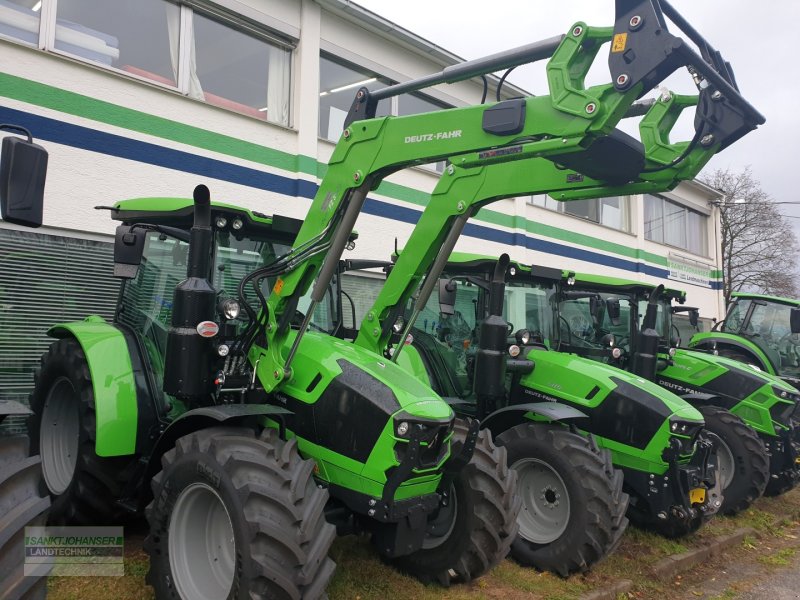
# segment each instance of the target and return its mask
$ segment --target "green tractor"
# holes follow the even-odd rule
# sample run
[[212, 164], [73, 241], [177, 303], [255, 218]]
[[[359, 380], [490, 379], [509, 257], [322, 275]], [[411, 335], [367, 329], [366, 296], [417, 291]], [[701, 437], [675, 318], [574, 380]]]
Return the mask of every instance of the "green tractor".
[[[537, 361], [508, 356], [508, 329], [497, 306], [486, 301], [472, 372], [457, 385], [439, 385], [413, 345], [409, 345], [454, 246], [474, 212], [496, 200], [536, 190], [562, 200], [670, 189], [681, 179], [694, 177], [714, 152], [728, 144], [728, 139], [714, 147], [714, 134], [697, 133], [693, 141], [670, 144], [669, 133], [681, 112], [689, 106], [711, 107], [701, 98], [663, 94], [658, 101], [633, 107], [645, 115], [640, 128], [643, 144], [613, 129], [580, 152], [562, 153], [556, 148], [570, 145], [568, 137], [550, 134], [532, 141], [523, 134], [526, 125], [513, 103], [505, 103], [501, 126], [484, 117], [484, 125], [517, 131], [520, 145], [450, 158], [449, 165], [371, 309], [366, 312], [358, 328], [340, 334], [405, 367], [422, 382], [432, 383], [460, 414], [476, 416], [508, 451], [512, 466], [520, 472], [523, 501], [519, 534], [512, 547], [512, 555], [524, 564], [566, 573], [584, 570], [613, 549], [624, 525], [623, 484], [599, 438], [577, 434], [591, 416], [550, 396], [510, 396], [506, 390], [506, 377], [523, 378], [539, 370]], [[700, 413], [676, 396], [640, 378], [571, 358], [559, 357], [561, 365], [550, 374], [559, 386], [573, 375], [562, 366], [571, 361], [593, 371], [583, 380], [580, 407], [598, 405], [620, 388], [632, 416], [620, 426], [611, 401], [603, 404], [608, 413], [599, 419], [623, 445], [636, 448], [626, 465], [638, 472], [633, 516], [673, 537], [695, 529], [719, 507], [710, 444], [697, 441], [703, 422]], [[551, 80], [578, 92], [590, 51], [597, 49], [586, 40], [579, 43], [583, 50], [574, 57], [566, 81], [560, 68], [569, 62], [550, 60]], [[503, 264], [485, 279], [487, 288], [496, 287], [495, 302], [502, 298]], [[342, 268], [380, 267], [377, 261], [351, 261]], [[637, 420], [637, 409], [651, 417], [645, 429]], [[572, 36], [581, 37], [587, 32], [581, 24], [573, 29]], [[453, 291], [444, 282], [439, 291], [445, 296]], [[733, 139], [747, 127], [732, 126]], [[624, 26], [640, 23], [634, 14]], [[700, 117], [699, 130], [711, 124]], [[370, 96], [365, 90], [363, 102], [369, 107]], [[413, 308], [407, 313], [407, 304], [413, 295]], [[604, 381], [602, 391], [592, 380]]]
[[[560, 349], [609, 362], [651, 380], [683, 397], [704, 414], [707, 429], [718, 437], [718, 452], [725, 497], [725, 512], [735, 513], [747, 506], [763, 492], [768, 495], [782, 494], [795, 486], [800, 475], [797, 466], [798, 449], [793, 442], [795, 426], [794, 419], [800, 397], [796, 389], [778, 378], [721, 356], [678, 348], [680, 340], [671, 315], [687, 311], [692, 322], [697, 323], [697, 310], [682, 306], [686, 293], [648, 284], [591, 276], [576, 276], [573, 285], [561, 285], [560, 312], [564, 329]], [[588, 307], [594, 297], [595, 313]]]
[[[566, 172], [552, 166], [590, 162], [612, 150], [626, 154], [625, 182], [635, 178], [645, 190], [694, 174], [711, 156], [765, 121], [742, 97], [724, 61], [704, 42], [709, 63], [666, 30], [665, 14], [695, 38], [702, 40], [665, 1], [619, 0], [615, 28], [592, 28], [578, 22], [566, 35], [452, 67], [438, 74], [375, 91], [359, 90], [318, 191], [302, 224], [210, 201], [208, 188], [197, 186], [193, 201], [163, 199], [122, 202], [113, 207], [111, 216], [121, 221], [115, 240], [115, 274], [126, 279], [113, 323], [95, 316], [50, 328], [57, 340], [43, 358], [30, 404], [36, 414], [30, 425], [53, 499], [54, 522], [113, 521], [145, 509], [151, 530], [145, 544], [152, 560], [148, 580], [161, 598], [321, 597], [334, 568], [327, 551], [336, 532], [368, 532], [382, 557], [423, 580], [445, 583], [478, 577], [504, 557], [517, 534], [516, 472], [506, 466], [506, 452], [476, 420], [457, 421], [448, 403], [381, 353], [399, 314], [440, 247], [451, 247], [478, 204], [442, 206], [448, 227], [431, 232], [420, 222], [414, 232], [424, 256], [399, 286], [384, 287], [385, 299], [397, 295], [399, 306], [385, 301], [386, 311], [368, 316], [354, 344], [327, 334], [318, 323], [328, 307], [325, 297], [367, 196], [388, 174], [409, 166], [447, 159], [465, 168], [542, 156], [560, 183]], [[411, 116], [374, 118], [379, 100], [437, 84], [462, 80], [546, 58], [553, 94]], [[660, 146], [642, 149], [625, 143], [611, 133], [635, 101], [684, 65], [689, 67], [699, 86], [697, 132], [693, 141], [674, 145], [663, 140], [670, 127], [658, 102], [651, 107]], [[601, 45], [612, 40], [611, 83], [584, 89], [583, 79]], [[502, 389], [507, 353], [494, 353], [483, 384], [487, 397]], [[589, 195], [578, 174], [570, 171], [568, 180]]]
[[791, 299], [741, 292], [734, 292], [724, 319], [713, 326], [712, 331], [694, 334], [688, 344], [690, 348], [706, 351], [752, 365], [765, 372], [778, 377], [800, 390], [800, 301]]
[[[47, 597], [46, 578], [50, 570], [50, 564], [26, 564], [25, 527], [45, 526], [51, 500], [43, 487], [40, 457], [29, 454], [30, 442], [28, 436], [17, 431], [21, 428], [10, 425], [11, 421], [25, 418], [32, 413], [29, 408], [16, 401], [0, 399], [0, 594], [4, 598], [27, 600], [39, 600]], [[0, 125], [0, 129], [22, 134], [28, 138], [4, 137], [0, 151], [0, 214], [5, 221], [29, 227], [38, 227], [42, 224], [43, 196], [48, 156], [46, 150], [33, 142], [29, 130], [11, 125]]]

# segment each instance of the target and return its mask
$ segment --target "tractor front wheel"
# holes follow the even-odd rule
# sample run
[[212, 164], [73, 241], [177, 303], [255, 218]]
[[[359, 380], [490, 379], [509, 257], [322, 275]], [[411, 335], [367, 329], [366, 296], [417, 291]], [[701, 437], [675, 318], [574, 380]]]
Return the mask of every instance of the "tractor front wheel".
[[282, 441], [275, 430], [267, 429], [258, 437], [249, 428], [215, 427], [194, 432], [178, 439], [175, 446], [161, 457], [163, 470], [152, 479], [153, 499], [146, 512], [151, 530], [144, 547], [151, 557], [147, 582], [155, 588], [156, 598], [179, 598], [183, 600], [241, 600], [253, 598], [322, 598], [336, 565], [328, 556], [336, 529], [325, 520], [324, 509], [329, 493], [317, 486], [313, 478], [314, 462], [301, 459], [295, 441]]
[[511, 548], [512, 557], [524, 565], [555, 572], [564, 577], [572, 573], [586, 571], [616, 548], [627, 525], [626, 511], [629, 497], [623, 490], [623, 474], [614, 468], [608, 451], [597, 447], [593, 439], [574, 434], [562, 426], [528, 423], [521, 423], [498, 436], [498, 443], [507, 449], [509, 466], [518, 473], [518, 493], [522, 499], [523, 507], [519, 517], [519, 533]]
[[718, 475], [723, 501], [720, 512], [727, 515], [735, 515], [748, 507], [763, 494], [768, 483], [770, 475], [769, 459], [766, 449], [756, 433], [737, 416], [724, 409], [712, 406], [698, 407], [705, 420], [705, 427], [716, 447], [718, 462]]
[[[392, 564], [424, 582], [437, 582], [445, 586], [455, 582], [467, 582], [481, 576], [506, 557], [517, 530], [516, 520], [520, 509], [520, 501], [516, 493], [516, 474], [507, 467], [505, 450], [493, 444], [489, 430], [480, 430], [472, 459], [455, 477], [450, 490], [448, 503], [430, 517], [423, 547], [410, 555], [389, 559]], [[453, 442], [466, 438], [468, 427], [464, 421], [456, 420]]]
[[75, 339], [67, 338], [55, 341], [41, 359], [41, 365], [34, 375], [35, 387], [29, 401], [34, 414], [29, 421], [32, 452], [40, 454], [44, 479], [53, 499], [49, 522], [53, 524], [93, 524], [118, 523], [122, 513], [115, 503], [122, 491], [125, 474], [133, 463], [132, 457], [102, 458], [95, 453], [96, 425], [93, 387], [88, 362], [80, 345]]

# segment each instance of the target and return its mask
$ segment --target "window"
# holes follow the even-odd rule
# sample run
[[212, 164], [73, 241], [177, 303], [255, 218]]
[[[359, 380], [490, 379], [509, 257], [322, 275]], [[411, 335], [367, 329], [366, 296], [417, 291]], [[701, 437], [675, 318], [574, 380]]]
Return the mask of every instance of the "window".
[[200, 88], [205, 99], [210, 103], [261, 118], [285, 126], [289, 125], [290, 51], [272, 44], [195, 12], [193, 16], [194, 44], [191, 66], [191, 86]]
[[566, 201], [556, 201], [546, 195], [535, 195], [530, 197], [529, 204], [581, 218], [615, 229], [626, 232], [630, 232], [628, 201], [620, 197]]
[[0, 36], [12, 38], [29, 44], [36, 45], [39, 38], [41, 1], [33, 0], [0, 0]]
[[55, 49], [102, 65], [109, 66], [169, 85], [176, 86], [175, 71], [173, 67], [173, 57], [177, 58], [178, 40], [177, 30], [180, 18], [180, 9], [177, 5], [161, 0], [139, 0], [134, 3], [123, 0], [59, 0], [57, 4], [55, 38]]
[[702, 256], [708, 256], [707, 231], [708, 217], [670, 200], [655, 195], [644, 195], [644, 220], [645, 238], [652, 241], [677, 247]]
[[[391, 81], [365, 69], [333, 60], [321, 55], [320, 62], [320, 94], [319, 137], [332, 141], [337, 141], [343, 131], [345, 118], [355, 98], [355, 94], [360, 87], [365, 87], [371, 91], [391, 85]], [[391, 114], [391, 100], [385, 100], [378, 103], [376, 116], [385, 116]]]
[[32, 44], [39, 43], [39, 22], [42, 5], [54, 9], [55, 33], [52, 50], [173, 88], [187, 96], [257, 118], [286, 126], [290, 124], [290, 83], [291, 49], [287, 43], [229, 19], [202, 14], [185, 5], [166, 0], [0, 0], [0, 35]]

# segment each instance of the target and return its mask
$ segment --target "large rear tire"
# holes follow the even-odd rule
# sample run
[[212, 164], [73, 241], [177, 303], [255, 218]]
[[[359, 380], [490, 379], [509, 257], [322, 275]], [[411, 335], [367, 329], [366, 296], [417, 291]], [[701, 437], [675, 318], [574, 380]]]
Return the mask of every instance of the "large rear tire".
[[88, 362], [79, 343], [73, 337], [55, 341], [41, 359], [41, 367], [34, 373], [35, 387], [29, 401], [34, 414], [28, 422], [31, 435], [31, 451], [41, 456], [44, 478], [53, 500], [49, 521], [52, 524], [119, 524], [124, 512], [116, 503], [122, 491], [126, 474], [133, 465], [133, 457], [103, 458], [95, 454], [96, 426], [94, 395]]
[[[488, 430], [480, 430], [472, 459], [454, 479], [448, 505], [440, 508], [429, 520], [429, 526], [422, 548], [415, 553], [389, 560], [393, 565], [426, 583], [433, 582], [446, 586], [456, 582], [467, 582], [483, 575], [507, 556], [511, 544], [517, 533], [517, 517], [521, 504], [516, 492], [516, 474], [507, 467], [505, 450], [495, 445]], [[457, 419], [452, 441], [463, 440], [468, 430], [467, 423]]]
[[0, 436], [0, 596], [3, 600], [12, 599], [37, 600], [46, 598], [46, 578], [49, 566], [43, 568], [37, 573], [25, 575], [25, 526], [44, 526], [50, 501], [42, 482], [40, 457], [29, 455], [28, 436]]
[[267, 429], [258, 438], [250, 428], [215, 427], [201, 430], [178, 439], [174, 448], [163, 454], [162, 470], [152, 481], [154, 499], [146, 510], [151, 531], [144, 544], [150, 556], [150, 569], [146, 581], [155, 588], [156, 598], [179, 598], [183, 600], [241, 600], [255, 598], [285, 599], [322, 598], [336, 565], [327, 555], [335, 535], [335, 527], [325, 521], [324, 509], [329, 493], [317, 486], [313, 478], [314, 462], [301, 459], [295, 441], [282, 441], [275, 430]]
[[769, 459], [766, 449], [756, 433], [737, 416], [724, 409], [713, 406], [698, 407], [705, 420], [705, 429], [717, 447], [718, 465], [718, 474], [723, 501], [719, 513], [729, 515], [734, 515], [747, 508], [763, 494], [770, 478]]
[[521, 423], [498, 436], [498, 443], [507, 449], [509, 466], [518, 473], [518, 493], [522, 499], [523, 509], [519, 516], [520, 530], [512, 545], [511, 553], [514, 559], [524, 565], [555, 572], [564, 577], [576, 572], [585, 572], [615, 549], [627, 525], [626, 511], [629, 497], [623, 490], [623, 474], [613, 467], [610, 452], [597, 447], [593, 439], [574, 434], [562, 426], [530, 423]]

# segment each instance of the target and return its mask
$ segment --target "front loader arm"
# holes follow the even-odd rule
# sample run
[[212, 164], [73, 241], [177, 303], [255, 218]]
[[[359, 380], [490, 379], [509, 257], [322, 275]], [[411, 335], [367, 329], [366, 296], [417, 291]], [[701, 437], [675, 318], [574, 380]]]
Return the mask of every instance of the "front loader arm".
[[[386, 175], [406, 167], [455, 157], [466, 166], [467, 153], [476, 152], [479, 163], [514, 161], [532, 156], [555, 159], [582, 152], [610, 133], [635, 101], [684, 63], [669, 54], [637, 81], [617, 77], [609, 84], [584, 89], [584, 78], [601, 44], [612, 40], [611, 54], [622, 53], [628, 66], [636, 64], [640, 56], [628, 52], [634, 40], [653, 39], [666, 34], [664, 27], [629, 27], [624, 43], [619, 40], [620, 16], [625, 9], [638, 8], [649, 24], [657, 22], [656, 16], [650, 17], [658, 0], [618, 0], [616, 29], [592, 28], [578, 22], [560, 42], [551, 39], [513, 51], [447, 68], [442, 73], [370, 93], [360, 89], [348, 118], [348, 125], [331, 158], [329, 168], [294, 244], [293, 254], [287, 258], [267, 303], [262, 342], [251, 347], [250, 357], [267, 392], [273, 390], [289, 375], [292, 359], [315, 308], [324, 295], [368, 192], [376, 187]], [[404, 117], [371, 118], [380, 99], [439, 83], [457, 81], [547, 57], [550, 95]], [[291, 347], [287, 349], [287, 338], [298, 301], [315, 281], [309, 310]], [[748, 131], [764, 120], [727, 84], [732, 91], [722, 99], [721, 107], [736, 106], [749, 117]], [[466, 207], [455, 222], [463, 224], [468, 216]], [[708, 149], [719, 149], [719, 141], [710, 143]], [[699, 68], [704, 74], [710, 67]]]
[[[558, 200], [663, 192], [672, 188], [684, 179], [692, 179], [716, 152], [717, 146], [697, 145], [687, 153], [690, 142], [669, 143], [669, 134], [681, 111], [696, 104], [696, 97], [663, 95], [649, 109], [640, 125], [645, 155], [641, 165], [658, 165], [643, 167], [624, 184], [610, 184], [563, 167], [531, 150], [529, 144], [521, 144], [514, 156], [524, 158], [503, 162], [507, 157], [484, 152], [452, 157], [450, 165], [433, 191], [429, 202], [372, 307], [363, 320], [356, 343], [380, 353], [386, 348], [392, 333], [392, 327], [405, 310], [406, 305], [424, 277], [432, 284], [439, 276], [468, 217], [475, 214], [480, 207], [504, 198], [535, 194], [547, 194]], [[421, 290], [415, 301], [415, 309], [422, 310], [433, 288], [429, 285]], [[662, 156], [682, 156], [680, 161], [664, 165]], [[591, 147], [583, 153], [588, 155], [593, 151]], [[409, 321], [406, 331], [414, 324]]]

